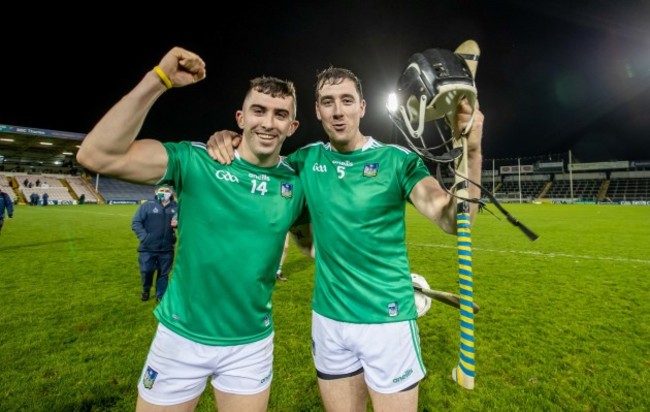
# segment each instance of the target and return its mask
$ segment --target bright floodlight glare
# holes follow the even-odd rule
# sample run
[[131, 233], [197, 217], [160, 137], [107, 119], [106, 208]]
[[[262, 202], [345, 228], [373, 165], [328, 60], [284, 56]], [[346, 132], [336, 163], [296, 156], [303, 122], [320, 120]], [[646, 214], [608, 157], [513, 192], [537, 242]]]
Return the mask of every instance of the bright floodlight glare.
[[397, 97], [395, 93], [390, 93], [388, 96], [386, 107], [391, 113], [396, 111], [398, 107]]

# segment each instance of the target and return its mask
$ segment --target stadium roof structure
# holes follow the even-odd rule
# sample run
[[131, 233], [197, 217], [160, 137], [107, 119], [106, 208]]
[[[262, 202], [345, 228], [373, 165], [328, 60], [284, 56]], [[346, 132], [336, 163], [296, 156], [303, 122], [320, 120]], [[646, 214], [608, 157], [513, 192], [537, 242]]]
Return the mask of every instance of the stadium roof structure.
[[27, 127], [0, 124], [0, 164], [39, 165], [46, 165], [59, 166], [68, 163], [76, 163], [76, 154], [81, 141], [85, 138], [85, 134]]

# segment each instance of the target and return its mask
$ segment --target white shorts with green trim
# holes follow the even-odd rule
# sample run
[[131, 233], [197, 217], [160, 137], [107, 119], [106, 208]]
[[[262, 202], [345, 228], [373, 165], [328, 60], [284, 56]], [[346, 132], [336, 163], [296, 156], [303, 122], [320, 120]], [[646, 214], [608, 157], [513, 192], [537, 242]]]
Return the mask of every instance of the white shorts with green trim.
[[248, 344], [232, 346], [210, 346], [191, 341], [171, 331], [160, 323], [154, 338], [138, 384], [138, 390], [141, 397], [149, 403], [157, 405], [176, 405], [199, 397], [203, 393], [209, 377], [213, 386], [222, 392], [245, 395], [257, 394], [267, 389], [271, 385], [273, 358], [273, 334], [262, 340]]
[[320, 315], [312, 311], [312, 354], [319, 379], [334, 379], [348, 377], [362, 370], [367, 384], [373, 390], [380, 393], [395, 393], [411, 387], [424, 378], [426, 371], [421, 355], [419, 332], [416, 320], [375, 324], [359, 324], [336, 321]]

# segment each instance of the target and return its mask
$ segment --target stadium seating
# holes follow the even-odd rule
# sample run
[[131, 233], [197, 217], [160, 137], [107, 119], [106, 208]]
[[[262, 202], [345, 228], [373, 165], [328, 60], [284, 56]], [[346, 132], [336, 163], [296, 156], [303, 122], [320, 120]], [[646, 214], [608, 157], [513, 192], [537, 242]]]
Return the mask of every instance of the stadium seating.
[[138, 203], [144, 200], [152, 199], [154, 195], [154, 190], [155, 186], [151, 185], [144, 185], [127, 182], [102, 176], [100, 176], [98, 185], [97, 183], [97, 177], [93, 177], [90, 181], [91, 185], [97, 188], [99, 193], [104, 199], [106, 203], [111, 203], [134, 202]]
[[630, 201], [641, 200], [650, 201], [650, 171], [622, 171], [620, 172], [612, 172], [606, 194], [606, 198], [612, 201]]
[[94, 190], [89, 187], [89, 183], [82, 178], [78, 176], [66, 176], [65, 179], [68, 184], [78, 198], [83, 194], [85, 198], [85, 203], [99, 203], [99, 199], [98, 199]]
[[[603, 201], [620, 202], [641, 201], [650, 202], [650, 171], [643, 170], [583, 172], [540, 173], [512, 174], [500, 175], [492, 170], [484, 170], [481, 185], [500, 200], [517, 202], [521, 201], [528, 202], [537, 199], [553, 201], [572, 199], [582, 201]], [[0, 172], [0, 186], [17, 202], [28, 203], [30, 193], [37, 193], [41, 199], [44, 192], [48, 193], [50, 202], [60, 204], [76, 204], [80, 196], [84, 195], [86, 203], [139, 203], [153, 197], [154, 186], [130, 183], [116, 179], [100, 176], [98, 185], [96, 176], [89, 179], [79, 176], [52, 174], [39, 174], [20, 172]], [[450, 173], [444, 172], [442, 176], [445, 187], [449, 188], [453, 186], [454, 180]]]

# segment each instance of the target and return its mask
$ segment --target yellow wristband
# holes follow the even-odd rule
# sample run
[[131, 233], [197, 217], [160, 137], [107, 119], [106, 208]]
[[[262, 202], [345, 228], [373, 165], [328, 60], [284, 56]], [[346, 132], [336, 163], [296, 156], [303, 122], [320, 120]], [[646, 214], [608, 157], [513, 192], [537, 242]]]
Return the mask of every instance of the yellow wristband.
[[173, 87], [171, 86], [173, 86], [171, 81], [165, 73], [159, 66], [154, 66], [154, 70], [157, 74], [168, 90], [169, 89]]

